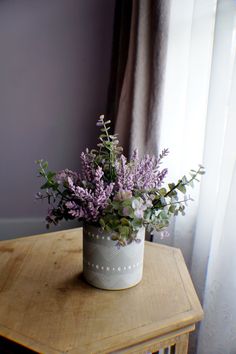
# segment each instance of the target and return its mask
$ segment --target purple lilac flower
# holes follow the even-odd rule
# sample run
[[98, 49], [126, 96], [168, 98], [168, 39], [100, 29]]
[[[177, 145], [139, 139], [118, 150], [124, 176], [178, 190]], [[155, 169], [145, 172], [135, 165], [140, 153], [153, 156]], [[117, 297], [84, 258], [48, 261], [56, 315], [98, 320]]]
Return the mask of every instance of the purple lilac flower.
[[71, 188], [73, 189], [71, 190], [75, 193], [73, 195], [78, 199], [83, 202], [93, 201], [92, 200], [92, 196], [90, 191], [86, 188], [79, 186], [75, 186]]
[[121, 155], [119, 160], [117, 161], [116, 162], [115, 166], [117, 178], [115, 186], [115, 190], [120, 191], [118, 190], [127, 191], [132, 191], [134, 188], [134, 174], [131, 165], [127, 163], [127, 158], [123, 155]]
[[115, 189], [119, 191], [120, 190], [132, 191], [136, 189], [137, 190], [148, 190], [158, 188], [162, 185], [164, 179], [167, 173], [167, 169], [160, 170], [160, 166], [162, 158], [166, 156], [169, 150], [163, 150], [158, 159], [154, 156], [145, 155], [143, 158], [139, 159], [137, 148], [131, 156], [130, 163], [127, 163], [127, 159], [122, 155], [115, 165], [117, 177], [116, 185]]
[[115, 166], [117, 177], [116, 186], [115, 184], [115, 189], [119, 191], [120, 190], [129, 191], [133, 190], [134, 185], [134, 181], [133, 180], [134, 176], [131, 165], [127, 164], [127, 160], [124, 155], [121, 155], [119, 160], [117, 162], [116, 160]]
[[65, 204], [67, 209], [69, 210], [68, 213], [74, 217], [82, 218], [88, 221], [97, 221], [101, 215], [103, 211], [107, 206], [112, 193], [114, 184], [112, 183], [105, 185], [103, 178], [104, 173], [101, 167], [98, 167], [93, 173], [91, 170], [91, 178], [93, 178], [93, 188], [86, 188], [86, 186], [76, 185], [70, 184], [70, 191], [72, 192], [73, 202], [68, 202]]
[[136, 188], [141, 189], [146, 189], [159, 188], [163, 182], [163, 180], [167, 173], [167, 169], [160, 170], [160, 166], [164, 157], [169, 153], [168, 149], [164, 149], [161, 153], [157, 159], [154, 155], [150, 157], [147, 153], [143, 158], [139, 158], [137, 148], [133, 153], [131, 157], [131, 163], [134, 167], [135, 171], [135, 180]]
[[87, 148], [86, 151], [87, 152], [82, 152], [80, 158], [81, 156], [82, 172], [82, 176], [84, 180], [89, 182], [93, 182], [94, 172], [93, 161], [94, 163], [94, 158], [91, 154]]
[[82, 207], [74, 202], [75, 201], [69, 201], [71, 202], [66, 202], [65, 205], [68, 210], [69, 215], [70, 215], [75, 218], [83, 218], [84, 216], [84, 211]]

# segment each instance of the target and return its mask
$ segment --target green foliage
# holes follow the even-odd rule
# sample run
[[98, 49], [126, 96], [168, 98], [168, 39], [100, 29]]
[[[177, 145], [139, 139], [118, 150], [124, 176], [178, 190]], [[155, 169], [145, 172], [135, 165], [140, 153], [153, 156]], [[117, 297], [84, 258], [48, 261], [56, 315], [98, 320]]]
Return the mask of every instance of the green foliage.
[[39, 166], [39, 171], [38, 169], [39, 175], [39, 176], [44, 178], [46, 181], [41, 187], [41, 189], [52, 189], [53, 191], [57, 191], [59, 186], [59, 184], [55, 181], [54, 176], [55, 178], [56, 173], [51, 171], [47, 171], [48, 167], [48, 162], [43, 160], [37, 160], [36, 162]]
[[197, 176], [205, 173], [204, 168], [200, 165], [197, 171], [191, 169], [190, 178], [183, 176], [176, 184], [172, 183], [168, 184], [168, 187], [157, 190], [146, 191], [142, 194], [138, 193], [130, 198], [123, 200], [113, 200], [105, 211], [103, 216], [100, 220], [100, 226], [107, 231], [114, 231], [113, 239], [117, 241], [122, 246], [123, 246], [135, 238], [135, 233], [140, 227], [144, 226], [150, 231], [154, 230], [159, 231], [163, 230], [168, 227], [171, 217], [179, 215], [177, 214], [185, 215], [185, 209], [188, 201], [193, 199], [187, 195], [187, 187], [193, 187], [195, 181], [198, 181]]
[[[65, 188], [60, 186], [56, 179], [55, 180], [56, 173], [48, 170], [48, 162], [41, 159], [36, 161], [36, 164], [39, 166], [38, 171], [39, 175], [37, 176], [44, 178], [45, 182], [40, 188], [45, 194], [39, 193], [36, 196], [37, 199], [47, 199], [48, 204], [54, 204], [57, 200], [58, 206], [54, 211], [55, 215], [54, 215], [56, 219], [55, 224], [57, 224], [59, 220], [65, 219], [66, 221], [73, 218], [67, 213], [62, 213], [62, 207], [66, 201], [71, 201], [71, 197], [69, 191]], [[49, 223], [47, 223], [47, 227], [49, 227]]]
[[95, 164], [98, 166], [102, 166], [103, 171], [105, 177], [107, 181], [115, 181], [116, 176], [115, 167], [115, 162], [118, 157], [122, 154], [123, 148], [119, 146], [119, 142], [116, 134], [113, 135], [109, 133], [110, 128], [109, 124], [112, 122], [109, 120], [104, 122], [104, 117], [102, 114], [99, 119], [97, 125], [102, 128], [100, 129], [101, 133], [99, 137], [100, 142], [97, 145], [98, 149], [94, 149], [90, 152], [95, 156]]

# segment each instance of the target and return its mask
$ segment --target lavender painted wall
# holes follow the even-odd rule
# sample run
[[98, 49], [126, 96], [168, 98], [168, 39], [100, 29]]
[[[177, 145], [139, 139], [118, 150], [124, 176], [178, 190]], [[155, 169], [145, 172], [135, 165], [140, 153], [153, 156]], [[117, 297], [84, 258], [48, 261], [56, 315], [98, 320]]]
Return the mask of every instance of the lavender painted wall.
[[[21, 235], [31, 232], [36, 233], [43, 230], [35, 220], [43, 219], [47, 207], [34, 202], [34, 194], [38, 191], [40, 182], [36, 177], [36, 167], [34, 163], [35, 159], [44, 158], [48, 160], [52, 169], [70, 168], [75, 169], [79, 167], [79, 154], [87, 146], [91, 147], [96, 141], [97, 132], [95, 125], [98, 115], [105, 111], [110, 64], [114, 7], [114, 0], [2, 0], [0, 4], [0, 198], [0, 238], [17, 236], [17, 224], [21, 222]], [[31, 227], [27, 226], [31, 219]]]

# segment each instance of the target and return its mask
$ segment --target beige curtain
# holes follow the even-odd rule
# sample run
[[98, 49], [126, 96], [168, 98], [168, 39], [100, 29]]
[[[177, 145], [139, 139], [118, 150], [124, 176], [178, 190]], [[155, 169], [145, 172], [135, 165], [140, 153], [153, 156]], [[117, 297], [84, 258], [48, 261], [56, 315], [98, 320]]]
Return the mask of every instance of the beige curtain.
[[[158, 152], [158, 140], [162, 103], [163, 79], [165, 68], [165, 62], [167, 42], [169, 11], [169, 0], [136, 0], [123, 2], [119, 0], [117, 8], [126, 6], [130, 6], [127, 12], [120, 11], [121, 18], [118, 22], [119, 26], [118, 30], [122, 32], [122, 36], [119, 46], [121, 50], [125, 47], [121, 45], [122, 41], [128, 41], [127, 53], [117, 52], [118, 56], [125, 56], [125, 68], [118, 73], [123, 77], [116, 77], [116, 82], [112, 82], [110, 88], [116, 85], [120, 86], [115, 102], [110, 98], [109, 103], [117, 107], [113, 110], [113, 118], [115, 127], [115, 131], [119, 134], [119, 139], [127, 156], [136, 146], [139, 150], [140, 154]], [[116, 63], [113, 67], [113, 71], [112, 80], [114, 80], [114, 70], [119, 70], [120, 66], [117, 63], [117, 59], [113, 57], [113, 64], [115, 59]], [[126, 24], [127, 34], [122, 31], [122, 24]], [[130, 26], [127, 26], [127, 21], [130, 21]]]

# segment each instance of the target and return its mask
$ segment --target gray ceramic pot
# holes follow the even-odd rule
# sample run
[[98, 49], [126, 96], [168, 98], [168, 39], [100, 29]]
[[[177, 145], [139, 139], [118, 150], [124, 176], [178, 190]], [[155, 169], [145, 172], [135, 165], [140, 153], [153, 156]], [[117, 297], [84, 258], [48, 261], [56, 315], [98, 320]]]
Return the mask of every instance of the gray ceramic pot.
[[139, 283], [142, 279], [143, 267], [144, 244], [145, 232], [145, 228], [141, 228], [138, 232], [137, 237], [141, 242], [133, 242], [127, 246], [118, 248], [115, 241], [111, 240], [111, 234], [93, 226], [85, 225], [83, 231], [83, 274], [88, 283], [98, 288], [110, 290], [119, 290], [131, 287]]

